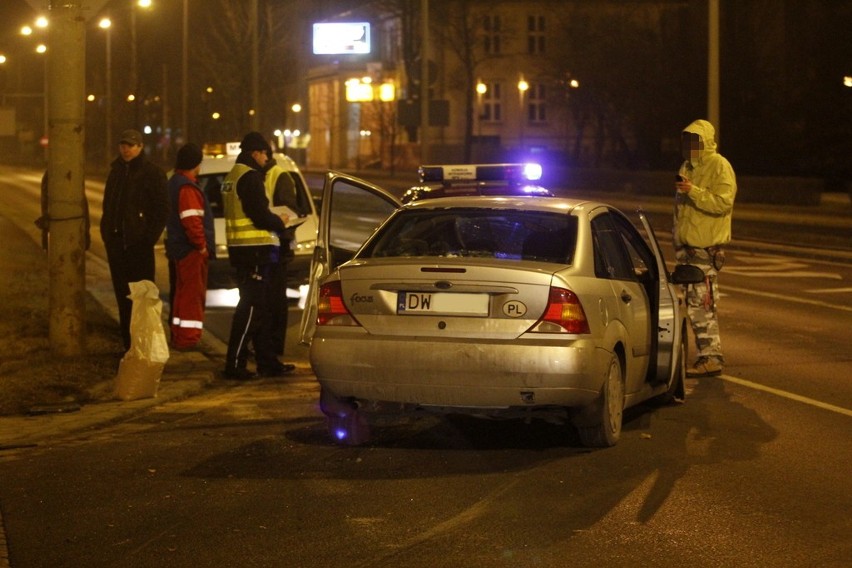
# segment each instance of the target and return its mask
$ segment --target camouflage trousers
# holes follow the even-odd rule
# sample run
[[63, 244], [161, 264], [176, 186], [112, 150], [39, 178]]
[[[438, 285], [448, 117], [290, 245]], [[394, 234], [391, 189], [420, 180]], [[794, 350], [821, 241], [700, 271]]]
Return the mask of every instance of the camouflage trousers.
[[718, 273], [724, 263], [724, 251], [718, 247], [707, 249], [684, 247], [676, 250], [676, 258], [679, 263], [692, 265], [701, 269], [705, 275], [705, 280], [701, 283], [687, 285], [686, 290], [687, 313], [695, 338], [698, 358], [711, 357], [718, 359], [720, 363], [724, 362], [722, 351], [717, 314], [719, 291], [717, 283]]

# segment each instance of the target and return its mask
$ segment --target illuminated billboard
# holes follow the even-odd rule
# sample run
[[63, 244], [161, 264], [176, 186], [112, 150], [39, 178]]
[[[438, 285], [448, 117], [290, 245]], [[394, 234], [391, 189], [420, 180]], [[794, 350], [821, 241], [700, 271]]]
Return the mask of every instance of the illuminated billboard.
[[366, 22], [348, 22], [344, 23], [313, 23], [313, 53], [319, 55], [354, 54], [369, 54], [371, 49], [370, 24]]

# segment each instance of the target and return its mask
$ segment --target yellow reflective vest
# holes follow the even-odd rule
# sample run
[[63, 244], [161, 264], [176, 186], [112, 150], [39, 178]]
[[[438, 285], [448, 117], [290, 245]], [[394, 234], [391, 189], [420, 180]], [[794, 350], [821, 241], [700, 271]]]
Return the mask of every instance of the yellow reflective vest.
[[222, 191], [227, 243], [229, 247], [234, 246], [247, 246], [270, 245], [280, 246], [279, 236], [275, 233], [257, 228], [243, 210], [242, 203], [237, 193], [237, 183], [244, 174], [253, 170], [249, 166], [237, 163], [223, 180]]

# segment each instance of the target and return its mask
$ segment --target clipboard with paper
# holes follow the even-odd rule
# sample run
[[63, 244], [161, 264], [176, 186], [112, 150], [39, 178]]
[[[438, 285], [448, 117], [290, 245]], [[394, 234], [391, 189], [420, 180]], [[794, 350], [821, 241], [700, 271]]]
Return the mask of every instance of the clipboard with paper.
[[270, 207], [270, 211], [277, 215], [287, 215], [288, 220], [285, 224], [286, 229], [287, 228], [295, 227], [303, 223], [307, 220], [307, 217], [301, 217], [294, 211], [290, 208], [284, 205], [280, 206], [276, 206]]

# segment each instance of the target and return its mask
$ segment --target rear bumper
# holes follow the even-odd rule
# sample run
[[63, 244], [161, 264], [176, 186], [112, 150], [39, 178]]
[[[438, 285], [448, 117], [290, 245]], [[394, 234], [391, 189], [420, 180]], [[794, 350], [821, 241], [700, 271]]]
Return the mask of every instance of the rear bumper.
[[472, 409], [554, 406], [585, 406], [596, 400], [600, 392], [609, 355], [590, 340], [569, 340], [533, 342], [504, 341], [468, 343], [458, 339], [442, 340], [430, 338], [377, 338], [357, 329], [328, 331], [314, 338], [310, 351], [310, 361], [320, 384], [338, 397], [381, 403]]

